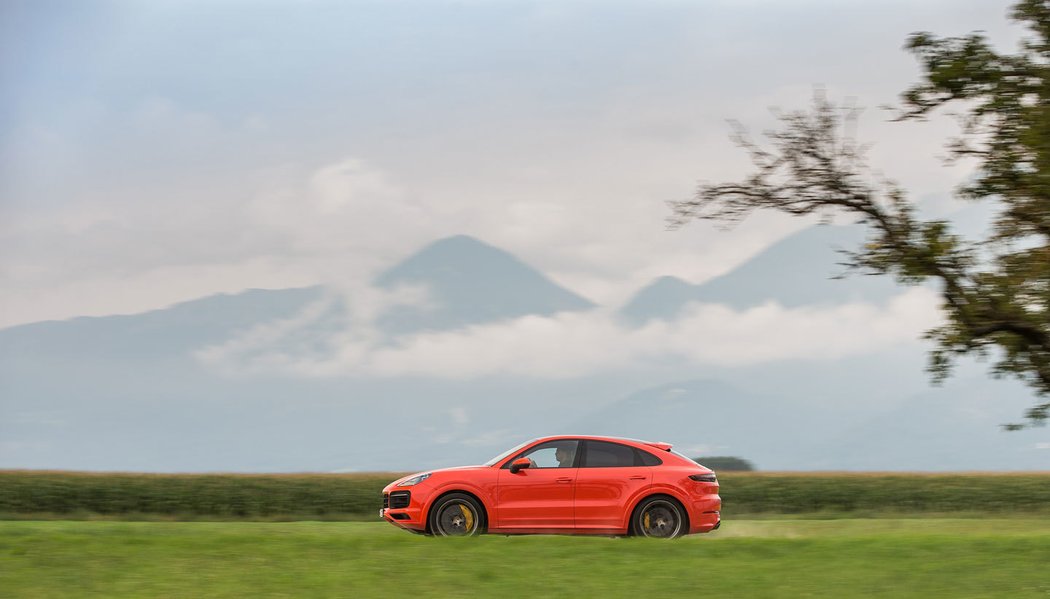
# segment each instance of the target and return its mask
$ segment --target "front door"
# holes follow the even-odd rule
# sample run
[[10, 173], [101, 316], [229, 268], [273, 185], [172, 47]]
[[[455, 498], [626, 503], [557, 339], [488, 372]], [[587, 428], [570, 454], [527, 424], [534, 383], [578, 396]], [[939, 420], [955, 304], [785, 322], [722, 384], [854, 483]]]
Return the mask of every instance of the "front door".
[[573, 507], [575, 483], [578, 469], [575, 464], [579, 440], [556, 440], [542, 443], [526, 450], [507, 461], [507, 465], [522, 456], [531, 460], [531, 466], [512, 474], [507, 466], [501, 468], [498, 476], [497, 503], [497, 528], [524, 531], [560, 530], [570, 529], [574, 527]]

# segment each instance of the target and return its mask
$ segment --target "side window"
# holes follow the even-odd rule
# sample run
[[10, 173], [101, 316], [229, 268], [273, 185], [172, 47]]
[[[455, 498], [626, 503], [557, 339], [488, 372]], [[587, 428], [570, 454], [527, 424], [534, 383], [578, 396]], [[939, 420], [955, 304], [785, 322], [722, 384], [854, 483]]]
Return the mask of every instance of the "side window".
[[663, 463], [659, 457], [645, 451], [635, 448], [637, 461], [638, 465], [649, 466], [657, 466]]
[[557, 440], [540, 444], [518, 455], [507, 463], [504, 467], [509, 467], [510, 462], [523, 457], [528, 458], [533, 462], [532, 468], [569, 468], [574, 467], [579, 441], [575, 440]]
[[636, 462], [636, 450], [631, 447], [615, 443], [600, 441], [587, 441], [587, 447], [584, 459], [583, 467], [595, 468], [608, 467], [631, 467], [642, 464]]

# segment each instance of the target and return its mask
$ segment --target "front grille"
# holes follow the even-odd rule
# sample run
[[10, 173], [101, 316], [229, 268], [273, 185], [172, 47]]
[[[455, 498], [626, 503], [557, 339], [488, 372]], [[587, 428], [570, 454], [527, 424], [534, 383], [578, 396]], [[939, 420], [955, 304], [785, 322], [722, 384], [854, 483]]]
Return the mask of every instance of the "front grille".
[[399, 509], [408, 507], [410, 503], [410, 491], [397, 491], [389, 495], [389, 507], [395, 509]]
[[385, 509], [389, 507], [389, 494], [385, 493], [383, 495], [383, 503], [382, 507]]

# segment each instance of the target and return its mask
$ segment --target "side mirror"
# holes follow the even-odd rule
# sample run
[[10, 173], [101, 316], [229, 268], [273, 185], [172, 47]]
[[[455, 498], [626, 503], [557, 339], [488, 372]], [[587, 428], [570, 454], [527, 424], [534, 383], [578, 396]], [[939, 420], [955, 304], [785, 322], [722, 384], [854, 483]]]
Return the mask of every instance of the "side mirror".
[[510, 467], [510, 473], [515, 474], [522, 469], [526, 469], [530, 467], [531, 463], [530, 459], [523, 457], [513, 461]]

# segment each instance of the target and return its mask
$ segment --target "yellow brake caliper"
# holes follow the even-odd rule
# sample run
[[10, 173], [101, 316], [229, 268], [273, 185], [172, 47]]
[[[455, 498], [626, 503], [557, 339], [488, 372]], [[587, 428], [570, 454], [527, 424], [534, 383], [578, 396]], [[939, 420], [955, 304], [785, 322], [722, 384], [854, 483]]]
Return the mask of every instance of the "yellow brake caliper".
[[459, 506], [462, 513], [466, 521], [465, 528], [467, 531], [471, 531], [473, 527], [474, 518], [471, 510], [461, 503]]
[[643, 522], [643, 526], [646, 530], [650, 528], [650, 515], [647, 511], [644, 515]]

